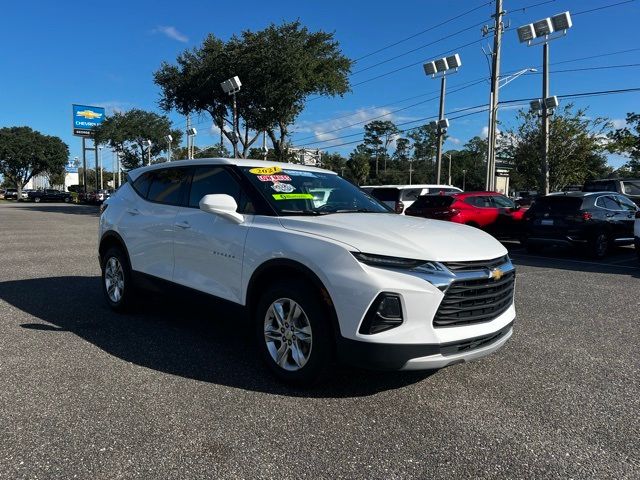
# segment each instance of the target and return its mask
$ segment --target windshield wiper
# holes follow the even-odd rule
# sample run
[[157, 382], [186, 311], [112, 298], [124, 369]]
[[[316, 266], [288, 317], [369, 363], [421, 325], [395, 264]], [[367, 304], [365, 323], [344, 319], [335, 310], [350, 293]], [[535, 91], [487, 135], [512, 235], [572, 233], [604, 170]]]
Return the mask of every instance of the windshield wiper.
[[324, 215], [331, 212], [325, 212], [308, 209], [300, 210], [282, 209], [279, 213], [294, 215], [304, 215], [317, 216]]

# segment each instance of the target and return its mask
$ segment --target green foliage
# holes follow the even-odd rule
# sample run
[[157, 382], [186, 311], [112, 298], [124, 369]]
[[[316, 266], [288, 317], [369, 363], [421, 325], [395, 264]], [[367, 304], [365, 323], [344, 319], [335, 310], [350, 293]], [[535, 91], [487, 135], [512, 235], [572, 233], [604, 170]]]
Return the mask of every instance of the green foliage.
[[379, 174], [379, 162], [384, 161], [384, 171], [387, 171], [387, 161], [390, 157], [388, 150], [398, 132], [397, 128], [393, 122], [376, 120], [366, 124], [364, 127], [364, 145], [369, 155], [375, 159], [375, 170], [376, 178]]
[[33, 176], [50, 172], [54, 174], [62, 172], [69, 156], [68, 146], [58, 137], [44, 135], [27, 127], [8, 127], [0, 129], [0, 173], [21, 193], [22, 189]]
[[133, 109], [123, 113], [116, 112], [113, 116], [106, 117], [105, 121], [94, 131], [96, 144], [105, 144], [121, 153], [122, 165], [125, 170], [129, 170], [148, 164], [149, 147], [145, 144], [146, 140], [151, 140], [151, 154], [152, 158], [167, 150], [168, 144], [164, 137], [170, 134], [173, 138], [172, 147], [180, 145], [182, 134], [180, 130], [172, 129], [170, 120], [165, 116], [137, 109]]
[[370, 168], [369, 161], [369, 153], [364, 145], [359, 145], [351, 154], [349, 160], [346, 164], [347, 168], [347, 173], [346, 177], [355, 183], [361, 185], [365, 183], [369, 175]]
[[[204, 149], [194, 146], [193, 145], [194, 158], [214, 158], [218, 157], [229, 158], [230, 154], [227, 148], [218, 144]], [[172, 151], [172, 161], [186, 160], [188, 158], [187, 147], [179, 147]]]
[[608, 136], [610, 143], [607, 149], [612, 152], [624, 154], [629, 156], [629, 161], [625, 164], [624, 169], [619, 176], [624, 177], [634, 176], [635, 177], [640, 177], [640, 114], [634, 113], [628, 113], [626, 117], [627, 126], [623, 128], [610, 132]]
[[[160, 106], [166, 111], [174, 109], [183, 114], [195, 112], [208, 112], [216, 124], [234, 147], [234, 155], [246, 157], [261, 131], [265, 130], [272, 142], [275, 156], [283, 161], [286, 157], [288, 129], [303, 109], [306, 99], [311, 95], [332, 96], [341, 95], [350, 90], [348, 76], [352, 62], [342, 54], [333, 34], [321, 31], [312, 32], [297, 21], [270, 26], [258, 32], [245, 31], [225, 42], [210, 34], [200, 47], [179, 54], [175, 65], [164, 62], [153, 76], [162, 91]], [[220, 83], [234, 76], [239, 76], [243, 86], [236, 96], [238, 121], [234, 123], [232, 112], [232, 97], [222, 91]]]
[[[568, 185], [585, 183], [584, 181], [605, 176], [609, 173], [604, 153], [606, 148], [605, 132], [611, 126], [605, 118], [588, 118], [584, 109], [574, 110], [573, 105], [569, 104], [562, 109], [558, 109], [550, 120], [550, 146], [549, 150], [550, 186], [551, 191], [559, 191]], [[529, 111], [520, 111], [518, 117], [521, 123], [517, 128], [506, 132], [502, 137], [502, 143], [499, 147], [498, 156], [506, 156], [513, 165], [511, 186], [517, 190], [542, 190], [541, 170], [542, 154], [542, 136], [539, 116]]]
[[324, 168], [335, 172], [344, 177], [347, 167], [347, 160], [338, 153], [330, 153], [322, 152], [320, 161], [322, 168]]

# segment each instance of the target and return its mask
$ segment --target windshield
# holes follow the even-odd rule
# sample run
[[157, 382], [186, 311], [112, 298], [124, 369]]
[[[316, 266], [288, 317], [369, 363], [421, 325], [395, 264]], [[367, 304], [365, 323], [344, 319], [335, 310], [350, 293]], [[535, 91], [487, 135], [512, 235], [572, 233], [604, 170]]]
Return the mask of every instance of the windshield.
[[241, 167], [240, 169], [253, 185], [280, 215], [315, 215], [356, 212], [375, 213], [393, 213], [390, 209], [355, 186], [337, 175], [333, 174], [311, 171], [282, 169], [278, 167], [257, 168], [249, 167]]

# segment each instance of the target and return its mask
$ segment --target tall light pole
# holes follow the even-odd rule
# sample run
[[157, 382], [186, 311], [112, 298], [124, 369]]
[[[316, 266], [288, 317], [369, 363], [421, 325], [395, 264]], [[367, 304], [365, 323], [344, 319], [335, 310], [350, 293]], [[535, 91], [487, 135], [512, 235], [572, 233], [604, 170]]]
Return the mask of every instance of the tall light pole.
[[454, 55], [425, 63], [423, 67], [426, 75], [433, 78], [440, 77], [441, 79], [440, 100], [438, 121], [436, 126], [437, 142], [436, 160], [437, 164], [436, 183], [441, 184], [441, 172], [442, 150], [443, 137], [448, 127], [448, 121], [444, 116], [446, 85], [446, 75], [452, 73], [456, 73], [461, 65], [460, 55], [456, 53]]
[[100, 173], [100, 190], [104, 189], [103, 188], [103, 170], [102, 153], [103, 147], [99, 145], [98, 150], [99, 165]]
[[462, 170], [463, 174], [463, 178], [462, 189], [464, 192], [466, 185], [466, 174], [467, 170], [465, 169]]
[[167, 158], [168, 162], [171, 162], [172, 148], [172, 143], [173, 139], [172, 135], [168, 134], [164, 138], [167, 143]]
[[194, 157], [194, 138], [197, 134], [197, 129], [193, 127], [191, 127], [187, 129], [187, 144], [188, 148], [187, 155], [187, 159], [193, 159]]
[[529, 46], [543, 44], [543, 66], [542, 97], [539, 101], [541, 116], [541, 127], [543, 139], [541, 155], [542, 159], [541, 172], [541, 185], [545, 195], [549, 193], [549, 161], [548, 157], [549, 149], [549, 116], [558, 103], [556, 97], [549, 96], [549, 42], [565, 35], [568, 29], [572, 27], [571, 14], [568, 11], [522, 26], [517, 29], [519, 39], [521, 43], [525, 43]]
[[451, 185], [452, 180], [451, 175], [451, 154], [446, 154], [448, 157], [448, 185]]
[[234, 153], [234, 158], [238, 158], [238, 137], [236, 132], [239, 130], [238, 125], [237, 106], [236, 99], [236, 95], [240, 90], [242, 85], [240, 80], [238, 76], [234, 76], [220, 84], [224, 92], [232, 96], [233, 104], [233, 121], [232, 142]]

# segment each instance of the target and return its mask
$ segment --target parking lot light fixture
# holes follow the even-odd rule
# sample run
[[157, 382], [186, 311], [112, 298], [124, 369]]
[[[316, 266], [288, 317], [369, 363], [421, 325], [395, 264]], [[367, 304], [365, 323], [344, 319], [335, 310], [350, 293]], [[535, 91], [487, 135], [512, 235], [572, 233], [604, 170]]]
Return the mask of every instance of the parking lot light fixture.
[[237, 146], [238, 140], [236, 133], [239, 130], [238, 125], [236, 94], [240, 91], [242, 84], [238, 76], [234, 76], [220, 84], [223, 91], [232, 96], [233, 102], [232, 142], [234, 153], [234, 158], [238, 158], [238, 150]]
[[[517, 29], [520, 42], [525, 43], [529, 46], [543, 44], [543, 72], [542, 95], [540, 100], [541, 122], [543, 138], [542, 147], [541, 184], [545, 194], [549, 194], [549, 161], [548, 157], [549, 147], [549, 120], [550, 110], [558, 105], [557, 98], [549, 96], [549, 42], [565, 35], [573, 25], [570, 12], [566, 11], [552, 17], [548, 17], [523, 26]], [[553, 105], [555, 102], [555, 106], [551, 108], [547, 105]]]
[[438, 122], [436, 124], [436, 134], [438, 138], [436, 158], [437, 167], [436, 180], [437, 185], [441, 183], [442, 146], [444, 135], [449, 126], [449, 122], [444, 117], [446, 86], [446, 75], [457, 72], [462, 64], [459, 53], [424, 63], [423, 68], [426, 75], [433, 78], [440, 77], [441, 81], [440, 101]]

